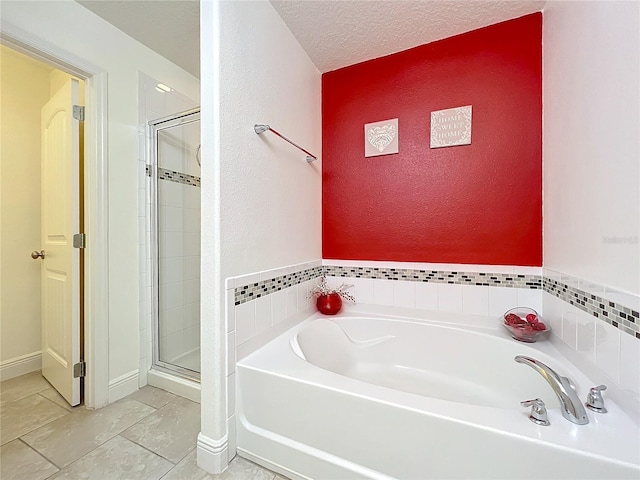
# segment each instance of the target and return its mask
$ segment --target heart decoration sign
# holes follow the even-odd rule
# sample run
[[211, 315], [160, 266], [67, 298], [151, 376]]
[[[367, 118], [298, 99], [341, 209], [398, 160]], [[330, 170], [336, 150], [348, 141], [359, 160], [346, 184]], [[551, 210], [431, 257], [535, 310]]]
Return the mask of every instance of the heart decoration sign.
[[365, 157], [393, 154], [398, 153], [398, 118], [366, 124], [364, 125], [365, 143]]

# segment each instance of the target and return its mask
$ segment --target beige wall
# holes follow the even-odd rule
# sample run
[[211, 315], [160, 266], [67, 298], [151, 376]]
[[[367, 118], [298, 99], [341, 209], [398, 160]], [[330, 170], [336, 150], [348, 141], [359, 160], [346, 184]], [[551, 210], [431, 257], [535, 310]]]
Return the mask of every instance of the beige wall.
[[[1, 301], [0, 318], [1, 348], [0, 352], [1, 378], [5, 379], [39, 368], [39, 361], [35, 357], [41, 349], [41, 289], [40, 262], [32, 260], [29, 252], [41, 249], [41, 202], [40, 189], [41, 153], [41, 109], [51, 96], [69, 80], [70, 75], [4, 46], [0, 46], [1, 88], [0, 115], [2, 122], [0, 156], [1, 199], [0, 204], [0, 259], [1, 270], [0, 295]], [[84, 93], [84, 82], [80, 81], [80, 91], [81, 103]]]
[[[200, 86], [199, 80], [106, 22], [73, 0], [43, 1], [23, 1], [1, 0], [0, 9], [5, 33], [24, 32], [50, 48], [75, 57], [84, 65], [92, 65], [90, 70], [107, 76], [106, 133], [108, 200], [108, 361], [109, 401], [114, 401], [137, 389], [140, 357], [139, 288], [140, 263], [145, 261], [139, 257], [140, 250], [138, 236], [138, 159], [140, 147], [138, 132], [138, 73], [143, 72], [198, 102]], [[105, 405], [101, 398], [97, 407]]]
[[0, 328], [1, 345], [0, 358], [4, 371], [20, 357], [39, 353], [41, 343], [40, 316], [40, 263], [31, 259], [30, 252], [40, 248], [40, 109], [48, 99], [51, 67], [45, 65], [2, 46], [0, 52], [0, 117], [1, 121], [0, 156], [0, 178], [1, 184], [0, 207], [1, 211], [0, 248], [1, 293]]

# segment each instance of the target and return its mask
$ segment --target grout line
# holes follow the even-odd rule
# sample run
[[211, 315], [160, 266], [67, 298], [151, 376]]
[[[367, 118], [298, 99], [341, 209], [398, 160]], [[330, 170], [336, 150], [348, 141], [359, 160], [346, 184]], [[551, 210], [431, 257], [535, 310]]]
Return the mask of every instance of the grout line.
[[[169, 470], [171, 470], [180, 462], [175, 462], [175, 463], [171, 460], [165, 457], [159, 453], [152, 450], [144, 445], [141, 444], [134, 440], [127, 438], [121, 434], [125, 432], [121, 432], [121, 433], [117, 435], [126, 440], [138, 446], [160, 458], [161, 458], [167, 461], [173, 465], [173, 467]], [[190, 450], [185, 456], [189, 454], [192, 450]], [[183, 457], [182, 456], [181, 461]]]
[[58, 473], [61, 469], [60, 467], [59, 467], [53, 462], [40, 452], [20, 438], [19, 438], [15, 440], [17, 440], [24, 444], [25, 445], [46, 461], [58, 469], [58, 471], [51, 474], [48, 478]]
[[[50, 420], [22, 434], [21, 436], [14, 439], [19, 439], [34, 432], [39, 429], [44, 427], [57, 420], [71, 414], [71, 412], [58, 405], [45, 397], [42, 397], [39, 393], [35, 393], [24, 398], [16, 401], [16, 402], [24, 400], [32, 396], [38, 396], [59, 408], [65, 411], [65, 414]], [[1, 444], [5, 445], [11, 441]], [[15, 403], [14, 401], [10, 403]]]

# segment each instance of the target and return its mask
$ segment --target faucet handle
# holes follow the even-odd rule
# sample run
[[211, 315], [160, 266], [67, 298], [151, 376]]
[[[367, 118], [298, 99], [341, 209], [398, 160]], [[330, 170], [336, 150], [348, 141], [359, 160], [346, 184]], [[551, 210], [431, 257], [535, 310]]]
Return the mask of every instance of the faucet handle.
[[523, 407], [527, 407], [531, 406], [532, 408], [529, 418], [531, 421], [539, 425], [546, 426], [551, 425], [548, 419], [547, 412], [544, 401], [539, 398], [520, 402]]
[[599, 385], [590, 389], [587, 396], [586, 407], [595, 412], [600, 413], [607, 413], [607, 410], [604, 405], [604, 401], [601, 392], [607, 389], [606, 385]]

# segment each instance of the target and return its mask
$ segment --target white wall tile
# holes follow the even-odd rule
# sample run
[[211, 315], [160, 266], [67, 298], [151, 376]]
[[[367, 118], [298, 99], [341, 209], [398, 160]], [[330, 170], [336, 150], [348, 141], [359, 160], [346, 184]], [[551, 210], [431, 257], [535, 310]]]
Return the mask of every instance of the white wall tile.
[[292, 315], [296, 314], [298, 311], [298, 305], [297, 303], [298, 299], [297, 295], [297, 291], [295, 287], [290, 287], [283, 290], [285, 297], [285, 318], [288, 318]]
[[561, 338], [562, 334], [563, 301], [556, 297], [544, 291], [543, 296], [543, 308], [541, 314], [545, 322], [552, 330], [552, 334], [556, 335]]
[[608, 376], [615, 382], [618, 383], [620, 379], [620, 330], [602, 321], [598, 321], [596, 325], [596, 365]]
[[160, 342], [160, 360], [171, 363], [180, 355], [184, 353], [183, 338], [183, 330], [179, 331], [165, 337], [161, 337]]
[[235, 298], [234, 289], [230, 289], [226, 291], [226, 301], [227, 323], [227, 332], [235, 330], [236, 326], [236, 313]]
[[138, 262], [139, 272], [141, 273], [145, 273], [149, 270], [147, 270], [146, 253], [146, 247], [144, 246], [139, 246], [138, 249]]
[[463, 307], [463, 300], [462, 285], [438, 283], [438, 310], [445, 312], [462, 313]]
[[183, 206], [186, 208], [199, 209], [201, 208], [200, 189], [196, 187], [190, 186], [186, 186], [183, 192]]
[[568, 274], [562, 273], [561, 274], [560, 281], [574, 288], [580, 288], [580, 283], [579, 278], [573, 276]]
[[182, 257], [184, 273], [184, 280], [200, 279], [200, 262], [201, 258], [200, 255], [194, 255]]
[[160, 310], [165, 310], [184, 305], [184, 301], [183, 282], [175, 282], [177, 283], [164, 284], [159, 287], [159, 306]]
[[595, 282], [581, 278], [578, 282], [579, 282], [579, 288], [584, 291], [591, 294], [597, 295], [601, 297], [604, 296], [605, 290], [604, 286]]
[[148, 368], [147, 366], [148, 360], [146, 357], [141, 357], [139, 363], [138, 388], [141, 388], [148, 384]]
[[416, 282], [416, 308], [437, 311], [438, 309], [438, 291], [437, 284], [433, 283], [420, 282]]
[[[541, 267], [523, 266], [514, 266], [513, 269], [513, 273], [517, 275], [542, 275], [543, 273], [543, 268]], [[494, 270], [489, 270], [492, 271]]]
[[138, 245], [144, 248], [146, 248], [146, 242], [145, 244], [146, 236], [145, 221], [145, 217], [143, 216], [139, 216], [138, 219]]
[[249, 274], [237, 277], [236, 278], [236, 287], [249, 285], [260, 282], [260, 274], [258, 273], [252, 273], [254, 274]]
[[517, 289], [505, 287], [489, 287], [489, 316], [501, 316], [508, 310], [517, 306]]
[[139, 347], [141, 355], [140, 354], [141, 358], [146, 358], [146, 346], [149, 340], [148, 339], [148, 334], [146, 329], [140, 331], [139, 338]]
[[578, 309], [574, 306], [563, 302], [563, 311], [562, 334], [562, 340], [574, 350], [576, 350], [577, 340], [577, 323]]
[[182, 330], [185, 328], [183, 319], [184, 315], [184, 307], [180, 304], [179, 306], [159, 311], [159, 332], [160, 336], [164, 337]]
[[194, 233], [200, 233], [201, 218], [201, 214], [200, 209], [185, 208], [183, 211], [184, 231]]
[[543, 290], [539, 289], [535, 289], [517, 288], [517, 302], [518, 306], [522, 307], [526, 307], [534, 309], [538, 313], [542, 314], [542, 296]]
[[374, 292], [374, 280], [367, 278], [350, 278], [350, 283], [354, 284], [354, 288], [350, 291], [354, 295], [356, 299], [356, 303], [367, 304], [373, 304]]
[[196, 303], [200, 302], [200, 281], [196, 279], [197, 280], [188, 280], [184, 282], [184, 300], [185, 304]]
[[276, 324], [285, 320], [286, 319], [285, 304], [285, 295], [284, 291], [277, 291], [268, 296], [273, 298], [271, 298], [272, 315], [272, 324]]
[[373, 303], [376, 305], [380, 305], [393, 306], [394, 290], [393, 281], [391, 280], [378, 279], [373, 282]]
[[184, 322], [186, 327], [200, 326], [200, 302], [196, 303], [192, 303], [184, 305]]
[[298, 298], [297, 303], [298, 301], [298, 311], [303, 311], [310, 308], [310, 300], [308, 297], [309, 282], [303, 282], [292, 287], [296, 289], [297, 294]]
[[255, 301], [251, 301], [241, 304], [236, 307], [236, 345], [240, 345], [251, 338], [255, 336], [256, 332], [255, 321]]
[[597, 318], [581, 310], [576, 308], [576, 350], [587, 360], [593, 364], [595, 363], [595, 331]]
[[164, 205], [178, 207], [184, 207], [183, 192], [183, 188], [182, 184], [170, 181], [158, 180], [158, 186], [159, 204]]
[[138, 216], [144, 216], [146, 212], [146, 197], [147, 193], [145, 189], [139, 187], [138, 192]]
[[199, 326], [192, 326], [190, 327], [186, 327], [184, 331], [184, 352], [188, 352], [196, 350], [200, 347], [200, 330]]
[[236, 356], [236, 342], [235, 331], [231, 331], [233, 332], [228, 332], [227, 337], [227, 375], [231, 374], [235, 372]]
[[161, 132], [158, 144], [158, 165], [159, 167], [175, 171], [183, 171], [183, 164], [180, 149], [176, 146], [171, 144], [166, 141], [162, 141], [162, 134]]
[[254, 302], [256, 305], [255, 309], [256, 309], [255, 319], [256, 329], [256, 335], [268, 329], [272, 326], [272, 295], [268, 295], [256, 299]]
[[624, 388], [630, 390], [636, 394], [640, 394], [640, 341], [632, 335], [625, 333], [620, 333], [620, 385]]
[[402, 281], [394, 281], [393, 284], [394, 289], [393, 294], [393, 304], [398, 307], [415, 308], [416, 300], [416, 282]]
[[151, 304], [152, 298], [152, 289], [150, 286], [145, 288], [141, 289], [141, 293], [144, 302]]
[[183, 232], [184, 216], [184, 209], [180, 207], [164, 206], [159, 206], [159, 231], [164, 232], [164, 231], [179, 232]]
[[462, 285], [463, 308], [462, 310], [464, 314], [482, 315], [488, 315], [489, 307], [489, 287], [485, 286], [472, 286]]
[[227, 395], [228, 399], [227, 412], [235, 412], [236, 396], [236, 390], [235, 373], [228, 374], [227, 383]]
[[200, 233], [183, 233], [184, 241], [184, 256], [196, 256], [200, 255], [201, 251], [201, 238]]
[[149, 342], [147, 346], [147, 369], [151, 368], [153, 362], [154, 348], [153, 342]]
[[605, 287], [605, 295], [608, 300], [615, 302], [632, 309], [636, 311], [640, 311], [640, 296], [609, 287]]
[[184, 254], [184, 243], [183, 234], [180, 232], [161, 232], [159, 235], [160, 242], [159, 249], [159, 254], [160, 258], [173, 257], [180, 256], [181, 258]]
[[561, 273], [555, 270], [550, 269], [544, 266], [543, 271], [543, 276], [559, 282], [560, 280], [561, 282]]
[[[143, 288], [150, 286], [149, 275], [148, 271], [139, 275], [139, 286]], [[143, 302], [142, 298], [140, 298], [140, 302], [142, 303]]]
[[184, 262], [183, 257], [167, 257], [165, 258], [160, 258], [158, 262], [159, 270], [159, 283], [162, 285], [167, 283], [182, 282], [184, 279]]
[[[237, 433], [236, 418], [235, 414], [229, 416], [228, 423], [228, 446], [229, 458], [233, 458], [237, 452]], [[235, 411], [229, 409], [228, 412], [231, 413]]]

